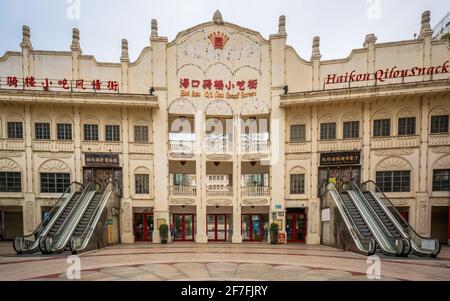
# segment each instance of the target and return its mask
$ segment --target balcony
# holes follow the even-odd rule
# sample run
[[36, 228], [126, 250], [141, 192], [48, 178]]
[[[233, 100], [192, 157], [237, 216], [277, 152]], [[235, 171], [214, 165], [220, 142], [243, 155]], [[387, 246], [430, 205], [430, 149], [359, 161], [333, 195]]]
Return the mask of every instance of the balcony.
[[450, 145], [450, 133], [440, 133], [438, 134], [430, 134], [429, 137], [429, 145], [432, 146]]
[[195, 141], [179, 140], [170, 140], [169, 143], [169, 151], [174, 154], [193, 154], [194, 152], [195, 145]]
[[232, 139], [231, 139], [226, 136], [208, 135], [208, 133], [205, 137], [205, 145], [206, 153], [209, 154], [231, 154], [233, 151], [233, 146]]
[[36, 151], [46, 151], [55, 152], [59, 151], [64, 152], [73, 152], [74, 150], [74, 142], [71, 140], [34, 140], [33, 143], [33, 150]]
[[175, 185], [171, 185], [169, 191], [169, 195], [177, 197], [196, 196], [197, 188], [196, 186], [191, 186]]
[[7, 150], [24, 151], [25, 149], [25, 143], [24, 139], [0, 139], [0, 149]]
[[270, 195], [270, 187], [268, 186], [253, 186], [255, 187], [249, 186], [243, 186], [241, 190], [241, 193], [243, 197], [269, 197]]
[[311, 152], [311, 143], [310, 141], [306, 141], [304, 142], [290, 142], [286, 143], [286, 152], [289, 153], [307, 153]]
[[151, 143], [135, 142], [131, 142], [129, 145], [129, 152], [132, 153], [145, 153], [145, 154], [149, 153], [153, 153], [153, 144]]
[[399, 148], [418, 147], [420, 142], [419, 137], [419, 135], [413, 135], [411, 136], [402, 136], [380, 137], [372, 137], [371, 142], [371, 147], [372, 149], [395, 148]]
[[318, 151], [321, 152], [329, 151], [333, 151], [340, 150], [338, 151], [354, 150], [361, 149], [362, 147], [361, 141], [360, 137], [355, 139], [347, 139], [325, 140], [319, 140], [318, 143]]
[[229, 197], [233, 196], [233, 188], [232, 186], [214, 185], [209, 185], [207, 188], [207, 196], [210, 197]]
[[100, 141], [83, 141], [82, 144], [82, 151], [85, 152], [104, 152], [121, 153], [122, 151], [122, 142]]

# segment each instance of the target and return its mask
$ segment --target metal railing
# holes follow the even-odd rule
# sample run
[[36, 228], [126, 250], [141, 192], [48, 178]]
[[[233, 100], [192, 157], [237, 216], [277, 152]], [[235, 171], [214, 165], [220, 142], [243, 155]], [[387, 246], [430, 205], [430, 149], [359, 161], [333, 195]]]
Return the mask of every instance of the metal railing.
[[169, 194], [172, 196], [196, 196], [197, 191], [197, 187], [195, 186], [191, 186], [175, 185], [171, 185], [169, 189]]
[[242, 196], [247, 197], [269, 197], [270, 195], [270, 187], [268, 186], [244, 186], [241, 188], [241, 192]]

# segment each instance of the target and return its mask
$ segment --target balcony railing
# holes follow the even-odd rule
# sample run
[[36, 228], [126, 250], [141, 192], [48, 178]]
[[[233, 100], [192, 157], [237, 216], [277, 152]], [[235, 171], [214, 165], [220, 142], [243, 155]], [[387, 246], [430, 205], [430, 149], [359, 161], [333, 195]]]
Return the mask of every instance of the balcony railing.
[[74, 142], [70, 140], [34, 140], [33, 143], [33, 150], [36, 151], [57, 151], [70, 152], [74, 151]]
[[138, 142], [131, 142], [129, 146], [130, 147], [129, 151], [131, 152], [129, 153], [153, 153], [153, 145], [152, 143]]
[[310, 141], [306, 141], [304, 142], [290, 142], [286, 143], [286, 152], [289, 153], [304, 153], [311, 152], [311, 143]]
[[175, 185], [171, 185], [170, 188], [169, 192], [171, 196], [196, 196], [197, 189], [196, 186], [189, 186]]
[[195, 141], [172, 140], [171, 140], [169, 142], [169, 148], [171, 152], [176, 153], [194, 153], [194, 149]]
[[25, 149], [25, 143], [24, 139], [5, 139], [1, 140], [0, 138], [0, 149], [7, 150], [13, 150], [24, 151]]
[[372, 137], [371, 142], [371, 149], [394, 148], [419, 147], [419, 135], [413, 135], [411, 136], [402, 136], [380, 137]]
[[432, 146], [446, 145], [450, 145], [450, 133], [441, 133], [437, 134], [430, 134], [429, 137], [429, 145]]
[[347, 139], [325, 140], [319, 140], [318, 143], [318, 150], [321, 151], [327, 151], [344, 150], [348, 150], [361, 149], [362, 147], [360, 138], [356, 138], [354, 139]]
[[104, 152], [121, 153], [122, 151], [122, 142], [102, 141], [83, 141], [82, 144], [82, 151], [85, 152]]
[[270, 195], [270, 187], [266, 186], [258, 186], [254, 187], [244, 186], [241, 190], [242, 196], [247, 197], [269, 197]]
[[210, 154], [223, 154], [232, 153], [233, 149], [233, 146], [231, 141], [213, 140], [207, 139], [206, 142], [206, 152]]
[[233, 196], [233, 188], [232, 186], [214, 185], [209, 185], [211, 186], [207, 187], [207, 196], [214, 197], [220, 197]]
[[268, 153], [270, 150], [270, 141], [241, 141], [241, 152], [244, 153]]

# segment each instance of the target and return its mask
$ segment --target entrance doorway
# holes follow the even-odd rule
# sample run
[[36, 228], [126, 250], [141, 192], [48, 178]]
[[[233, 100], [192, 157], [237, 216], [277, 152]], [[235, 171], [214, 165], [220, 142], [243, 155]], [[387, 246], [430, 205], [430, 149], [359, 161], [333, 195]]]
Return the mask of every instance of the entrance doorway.
[[84, 183], [94, 182], [100, 187], [98, 188], [103, 192], [106, 188], [111, 180], [115, 184], [120, 188], [122, 183], [122, 172], [121, 168], [101, 168], [85, 167], [83, 174]]
[[291, 242], [296, 243], [294, 242], [304, 243], [306, 238], [307, 228], [307, 221], [306, 214], [304, 210], [297, 212], [286, 212], [286, 228], [287, 242]]
[[135, 213], [134, 216], [134, 230], [135, 240], [138, 241], [152, 241], [152, 236], [154, 227], [154, 223], [153, 214], [151, 213]]
[[263, 224], [263, 214], [243, 214], [241, 218], [242, 237], [244, 241], [262, 241], [264, 236], [263, 229], [264, 225]]
[[173, 214], [173, 221], [175, 233], [174, 234], [174, 240], [177, 241], [193, 241], [194, 239], [194, 214]]
[[226, 214], [208, 214], [207, 217], [207, 236], [209, 241], [226, 241], [227, 239], [227, 221]]
[[339, 191], [342, 189], [342, 186], [345, 182], [353, 180], [359, 186], [361, 179], [361, 168], [358, 164], [358, 166], [343, 166], [323, 167], [319, 167], [319, 195], [320, 193], [320, 189], [324, 184], [329, 183], [334, 183]]

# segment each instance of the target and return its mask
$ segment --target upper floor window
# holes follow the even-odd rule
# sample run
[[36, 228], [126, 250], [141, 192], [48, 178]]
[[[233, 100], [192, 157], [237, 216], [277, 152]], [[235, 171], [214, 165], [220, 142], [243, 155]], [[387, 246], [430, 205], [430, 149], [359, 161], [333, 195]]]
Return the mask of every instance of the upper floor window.
[[434, 191], [450, 191], [450, 169], [435, 169], [437, 170], [433, 170], [432, 189]]
[[70, 124], [57, 124], [57, 139], [60, 140], [72, 140], [72, 125]]
[[323, 140], [327, 140], [336, 139], [336, 123], [321, 123], [320, 126], [320, 139]]
[[35, 139], [42, 140], [50, 140], [50, 124], [48, 123], [35, 123]]
[[244, 187], [262, 187], [267, 186], [269, 185], [268, 174], [243, 174], [242, 177]]
[[68, 173], [40, 173], [40, 183], [41, 193], [62, 193], [69, 187], [70, 183], [70, 174]]
[[306, 140], [306, 127], [303, 123], [302, 125], [291, 125], [290, 128], [290, 142], [305, 142]]
[[343, 138], [346, 139], [359, 138], [359, 121], [350, 121], [348, 122], [344, 122], [343, 125]]
[[136, 174], [135, 177], [135, 193], [138, 194], [149, 194], [149, 175], [147, 174]]
[[410, 192], [410, 170], [407, 171], [380, 171], [376, 172], [376, 182], [377, 184], [383, 192]]
[[108, 141], [120, 141], [120, 126], [118, 125], [106, 125], [105, 128], [105, 140]]
[[433, 133], [448, 133], [449, 131], [449, 115], [440, 115], [436, 116], [431, 116], [431, 127], [430, 132]]
[[99, 139], [98, 125], [94, 124], [85, 124], [84, 127], [84, 140], [89, 141], [98, 141]]
[[304, 194], [305, 192], [305, 175], [303, 174], [291, 174], [290, 177], [290, 194]]
[[19, 172], [0, 172], [0, 192], [20, 192], [22, 191], [21, 186], [21, 173]]
[[408, 117], [404, 118], [399, 118], [398, 121], [398, 135], [400, 136], [411, 135], [415, 135], [416, 133], [416, 118], [414, 117]]
[[390, 126], [391, 120], [389, 119], [377, 119], [379, 120], [374, 120], [373, 129], [373, 136], [376, 137], [386, 137], [390, 136]]
[[8, 138], [13, 139], [23, 139], [23, 126], [22, 122], [8, 122], [7, 125]]
[[176, 174], [171, 174], [171, 185], [180, 186], [195, 186], [195, 179], [196, 175], [194, 174], [188, 174], [174, 173]]
[[134, 126], [134, 141], [137, 142], [149, 142], [149, 131], [148, 126]]

